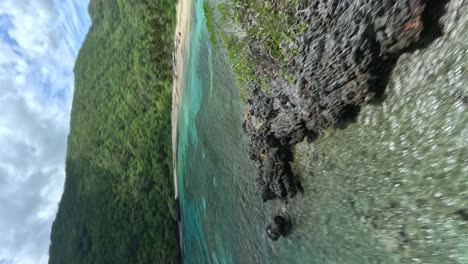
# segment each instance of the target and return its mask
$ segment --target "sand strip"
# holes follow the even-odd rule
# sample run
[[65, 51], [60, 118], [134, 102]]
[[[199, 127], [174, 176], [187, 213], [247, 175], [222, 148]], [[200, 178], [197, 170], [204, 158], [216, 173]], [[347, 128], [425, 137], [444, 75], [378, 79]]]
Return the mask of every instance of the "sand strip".
[[179, 104], [181, 92], [181, 88], [183, 77], [184, 56], [188, 37], [189, 36], [192, 7], [191, 0], [178, 0], [176, 5], [177, 23], [174, 40], [173, 69], [173, 79], [172, 102], [172, 113], [171, 117], [172, 123], [172, 139], [173, 161], [174, 180], [175, 192], [175, 197], [178, 198], [177, 183], [177, 168], [176, 164], [177, 156], [177, 136], [178, 122]]

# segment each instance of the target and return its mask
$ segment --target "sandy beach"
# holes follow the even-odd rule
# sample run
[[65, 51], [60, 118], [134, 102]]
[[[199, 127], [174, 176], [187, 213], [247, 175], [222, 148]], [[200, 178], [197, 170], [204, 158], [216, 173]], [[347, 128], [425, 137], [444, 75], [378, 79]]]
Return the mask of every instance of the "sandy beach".
[[179, 0], [176, 6], [177, 18], [177, 22], [174, 40], [173, 69], [174, 70], [173, 79], [172, 106], [172, 113], [171, 117], [172, 123], [172, 138], [173, 160], [174, 179], [175, 195], [176, 199], [178, 197], [177, 184], [177, 168], [176, 164], [177, 154], [177, 131], [179, 107], [179, 101], [180, 99], [184, 61], [184, 57], [190, 25], [191, 10], [192, 6], [190, 0]]

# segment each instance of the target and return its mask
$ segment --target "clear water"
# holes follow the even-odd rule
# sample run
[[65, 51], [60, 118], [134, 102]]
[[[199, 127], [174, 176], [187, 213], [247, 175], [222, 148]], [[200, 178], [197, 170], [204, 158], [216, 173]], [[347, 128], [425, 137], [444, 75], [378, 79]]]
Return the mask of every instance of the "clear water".
[[468, 5], [463, 1], [451, 1], [447, 15], [443, 18], [446, 34], [426, 49], [402, 56], [387, 88], [387, 97], [383, 103], [364, 107], [355, 123], [343, 130], [328, 130], [313, 144], [301, 143], [296, 149], [294, 167], [302, 177], [306, 193], [287, 206], [294, 218], [294, 233], [276, 242], [271, 242], [264, 236], [264, 228], [274, 214], [283, 209], [284, 205], [275, 202], [264, 204], [254, 193], [255, 168], [247, 155], [248, 140], [241, 130], [242, 114], [238, 90], [222, 50], [211, 46], [202, 7], [202, 0], [193, 2], [194, 11], [189, 49], [186, 53], [184, 81], [179, 118], [178, 154], [179, 192], [183, 214], [186, 253], [184, 263], [338, 263], [468, 263], [468, 221], [463, 219], [463, 209], [468, 213], [468, 108], [461, 95], [468, 96], [468, 71], [466, 61], [468, 49]]

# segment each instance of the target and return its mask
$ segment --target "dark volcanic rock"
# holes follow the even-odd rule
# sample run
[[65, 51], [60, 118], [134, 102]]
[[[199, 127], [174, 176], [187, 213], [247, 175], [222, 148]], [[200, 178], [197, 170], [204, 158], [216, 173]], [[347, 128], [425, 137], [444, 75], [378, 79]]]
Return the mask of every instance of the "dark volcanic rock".
[[351, 118], [358, 112], [360, 107], [382, 91], [386, 80], [399, 55], [418, 43], [422, 38], [427, 0], [367, 0], [363, 1], [343, 0], [317, 0], [311, 5], [299, 4], [301, 20], [311, 24], [310, 29], [305, 32], [290, 46], [298, 48], [298, 54], [289, 58], [290, 65], [294, 65], [298, 81], [294, 92], [279, 83], [272, 86], [272, 95], [266, 95], [256, 87], [247, 100], [247, 108], [245, 115], [244, 129], [251, 139], [250, 158], [256, 161], [259, 170], [258, 191], [264, 200], [292, 197], [297, 193], [299, 181], [291, 169], [292, 147], [306, 137], [313, 139], [325, 128], [339, 125], [344, 119]]
[[291, 231], [292, 226], [290, 218], [288, 215], [278, 215], [274, 217], [273, 222], [267, 226], [265, 232], [266, 230], [267, 237], [273, 241], [274, 241], [278, 240], [281, 235], [284, 236], [288, 235]]
[[[243, 127], [251, 140], [250, 149], [250, 156], [258, 168], [257, 191], [264, 201], [278, 198], [286, 202], [302, 189], [299, 178], [291, 169], [293, 146], [306, 138], [313, 141], [321, 131], [330, 127], [342, 127], [356, 116], [361, 106], [382, 93], [388, 78], [399, 56], [404, 52], [418, 47], [429, 38], [438, 37], [424, 29], [434, 29], [442, 12], [429, 9], [443, 9], [445, 1], [411, 0], [365, 0], [361, 1], [349, 0], [322, 0], [310, 1], [300, 0], [297, 13], [302, 21], [310, 25], [310, 29], [306, 31], [293, 43], [288, 47], [296, 49], [292, 56], [286, 58], [286, 64], [292, 66], [298, 81], [293, 89], [282, 82], [272, 82], [272, 95], [267, 95], [256, 87], [248, 98]], [[279, 236], [276, 227], [270, 225], [270, 238], [275, 241]]]
[[421, 33], [423, 29], [423, 13], [426, 1], [422, 0], [380, 1], [375, 0], [361, 1], [323, 1], [314, 1], [311, 12], [304, 14], [304, 20], [313, 22], [310, 30], [303, 33], [296, 45], [302, 48], [299, 55], [291, 59], [298, 65], [298, 73], [299, 79], [297, 95], [300, 112], [300, 117], [305, 123], [307, 129], [317, 132], [336, 124], [349, 106], [358, 106], [367, 102], [377, 93], [383, 89], [383, 84], [395, 62], [397, 57], [406, 49], [415, 44], [421, 39]]

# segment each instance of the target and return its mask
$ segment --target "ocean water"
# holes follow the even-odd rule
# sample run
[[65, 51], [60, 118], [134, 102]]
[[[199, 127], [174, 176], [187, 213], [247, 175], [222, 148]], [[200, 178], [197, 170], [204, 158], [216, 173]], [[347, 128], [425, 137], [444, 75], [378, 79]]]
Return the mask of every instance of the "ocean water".
[[[413, 263], [468, 263], [468, 71], [466, 61], [468, 49], [468, 7], [463, 0], [450, 2], [447, 14], [443, 19], [446, 34], [424, 49], [405, 55], [400, 59], [386, 90], [386, 99], [381, 103], [364, 107], [355, 123], [342, 130], [327, 130], [314, 144], [302, 143], [296, 147], [296, 158], [293, 165], [301, 177], [306, 192], [287, 206], [277, 202], [263, 203], [255, 193], [254, 185], [256, 170], [247, 153], [248, 140], [242, 131], [242, 107], [235, 81], [222, 48], [216, 49], [210, 43], [201, 0], [194, 3], [189, 48], [186, 52], [178, 131], [178, 150], [177, 163], [179, 197], [181, 201], [185, 250], [184, 263], [310, 263], [314, 264]], [[292, 234], [275, 242], [269, 241], [264, 234], [264, 228], [275, 214], [286, 208], [292, 214], [295, 228]]]

